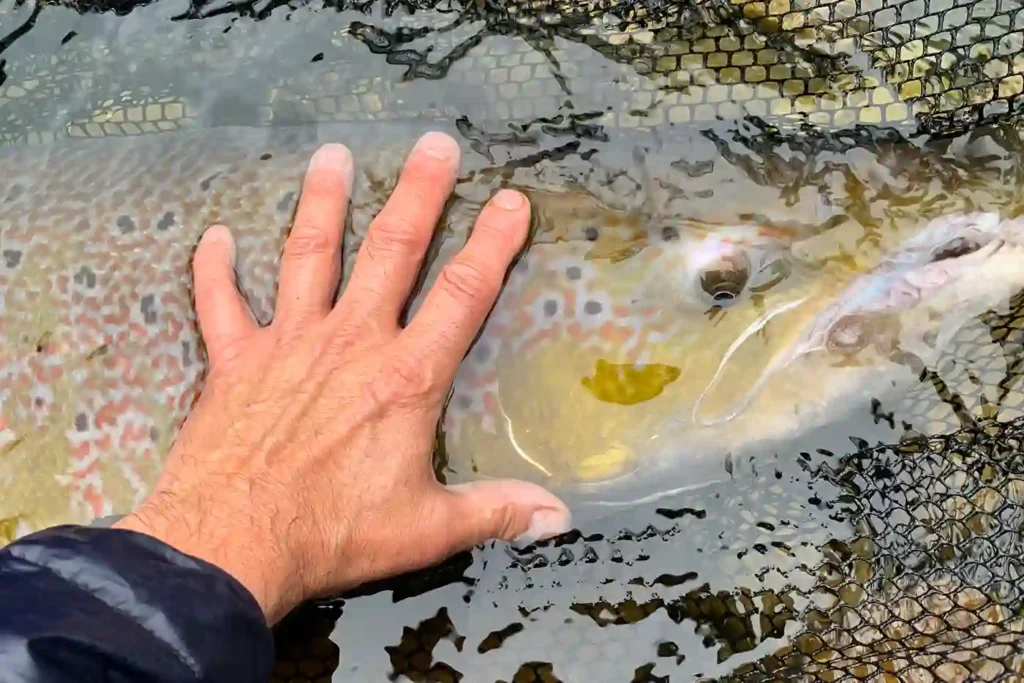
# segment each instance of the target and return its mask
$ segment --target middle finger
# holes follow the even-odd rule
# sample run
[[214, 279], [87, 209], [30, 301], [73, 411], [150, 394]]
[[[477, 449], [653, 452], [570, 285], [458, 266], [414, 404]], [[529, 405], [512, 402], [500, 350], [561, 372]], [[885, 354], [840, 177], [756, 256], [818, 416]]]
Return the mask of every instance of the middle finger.
[[357, 255], [350, 280], [333, 315], [362, 318], [375, 318], [378, 326], [397, 328], [399, 315], [409, 295], [445, 204], [454, 187], [461, 152], [456, 141], [447, 134], [432, 132], [421, 137], [411, 152], [404, 166], [395, 189], [382, 211], [372, 222]]

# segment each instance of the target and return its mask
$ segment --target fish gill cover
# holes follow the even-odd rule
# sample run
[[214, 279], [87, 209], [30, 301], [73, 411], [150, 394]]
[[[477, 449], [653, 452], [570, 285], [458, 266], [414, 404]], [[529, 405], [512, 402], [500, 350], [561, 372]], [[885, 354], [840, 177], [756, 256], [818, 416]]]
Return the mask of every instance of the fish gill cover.
[[[487, 427], [488, 362], [523, 371], [520, 385], [504, 380], [503, 411], [536, 437], [529, 453], [550, 474], [567, 439], [590, 435], [594, 456], [565, 471], [589, 480], [630, 473], [657, 453], [670, 458], [665, 476], [689, 490], [598, 513], [562, 538], [524, 549], [488, 546], [429, 570], [303, 608], [279, 627], [276, 679], [591, 681], [735, 680], [1018, 681], [1024, 679], [1022, 367], [1024, 296], [961, 311], [949, 285], [984, 305], [991, 281], [1015, 287], [1015, 255], [1012, 235], [987, 247], [969, 225], [940, 238], [927, 228], [946, 217], [993, 210], [1009, 220], [1021, 212], [1019, 95], [1024, 91], [1024, 11], [1016, 2], [939, 0], [536, 2], [0, 2], [0, 202], [2, 359], [0, 472], [6, 473], [0, 534], [13, 539], [33, 515], [74, 501], [86, 516], [107, 512], [112, 498], [142, 492], [195, 390], [203, 361], [188, 308], [184, 258], [213, 206], [241, 232], [241, 280], [259, 315], [271, 311], [274, 267], [303, 156], [316, 140], [426, 121], [458, 134], [467, 162], [444, 236], [461, 235], [478, 202], [501, 181], [529, 190], [539, 215], [533, 246], [519, 263], [482, 340], [467, 359], [439, 435], [439, 474], [466, 475], [467, 457], [449, 433], [462, 414]], [[710, 435], [740, 444], [706, 459], [714, 444], [684, 430], [664, 452], [627, 440], [603, 451], [626, 409], [671, 417], [681, 404], [688, 418], [656, 424], [725, 423]], [[394, 176], [397, 156], [384, 154], [360, 173], [348, 254]], [[637, 365], [628, 344], [662, 324], [671, 343]], [[794, 381], [807, 399], [830, 408], [819, 426], [780, 417], [806, 401], [792, 399]], [[903, 378], [894, 394], [843, 377], [871, 378], [864, 368]], [[737, 398], [759, 400], [744, 429], [729, 429]], [[771, 390], [760, 394], [750, 367], [777, 369]], [[932, 235], [924, 261], [912, 248], [914, 234]], [[50, 476], [25, 485], [18, 461]], [[884, 308], [909, 292], [947, 294]], [[92, 304], [111, 314], [110, 331], [88, 314]], [[830, 305], [850, 300], [862, 307], [829, 317]], [[46, 470], [69, 453], [81, 469]], [[76, 395], [61, 374], [88, 377]], [[811, 343], [819, 321], [829, 322], [821, 345]], [[784, 440], [757, 448], [780, 424]], [[680, 387], [710, 390], [693, 397], [671, 393]], [[516, 360], [531, 342], [546, 352]], [[688, 488], [701, 462], [705, 486]], [[908, 257], [888, 272], [885, 257]], [[810, 350], [830, 351], [821, 367]]]

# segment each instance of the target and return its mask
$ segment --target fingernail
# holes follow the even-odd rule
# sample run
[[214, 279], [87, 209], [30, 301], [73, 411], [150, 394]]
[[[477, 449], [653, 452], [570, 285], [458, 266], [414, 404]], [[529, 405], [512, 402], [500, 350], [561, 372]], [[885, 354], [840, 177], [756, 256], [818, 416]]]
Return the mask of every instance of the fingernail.
[[229, 255], [232, 268], [236, 265], [237, 247], [232, 235], [227, 227], [218, 223], [209, 227], [202, 235], [201, 241], [212, 244], [220, 244], [229, 247]]
[[415, 145], [415, 151], [422, 152], [440, 160], [450, 160], [455, 158], [459, 155], [459, 151], [458, 143], [451, 137], [442, 133], [436, 132], [429, 132], [422, 136]]
[[522, 207], [526, 198], [520, 193], [513, 190], [503, 189], [496, 194], [493, 199], [494, 204], [499, 207], [508, 210], [516, 210]]
[[344, 145], [337, 143], [329, 143], [321, 146], [312, 156], [309, 163], [309, 170], [329, 169], [337, 169], [348, 170], [352, 164], [352, 156], [350, 150]]
[[517, 545], [528, 545], [537, 541], [544, 540], [568, 532], [571, 528], [571, 517], [567, 511], [556, 510], [548, 508], [536, 510], [532, 515], [528, 529], [512, 542]]

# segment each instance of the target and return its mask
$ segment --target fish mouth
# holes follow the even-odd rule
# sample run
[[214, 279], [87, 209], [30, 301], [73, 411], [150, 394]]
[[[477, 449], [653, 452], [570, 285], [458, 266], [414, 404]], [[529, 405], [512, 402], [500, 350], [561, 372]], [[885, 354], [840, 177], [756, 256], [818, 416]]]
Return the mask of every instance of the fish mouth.
[[[743, 346], [774, 320], [809, 303], [810, 295], [779, 305], [761, 316], [726, 350], [713, 377], [694, 404], [691, 417], [695, 427], [717, 427], [741, 417], [761, 396], [769, 385], [804, 362], [811, 363], [800, 376], [811, 379], [813, 370], [826, 375], [844, 374], [849, 377], [877, 371], [910, 355], [926, 362], [938, 355], [961, 326], [991, 307], [1003, 305], [1024, 286], [1024, 221], [1003, 219], [996, 213], [977, 213], [934, 219], [870, 270], [855, 277], [827, 299], [791, 343], [775, 353], [753, 383], [740, 395], [730, 395], [721, 378]], [[709, 397], [716, 393], [726, 396], [721, 409], [709, 407]], [[828, 401], [814, 409], [825, 413], [835, 401]]]

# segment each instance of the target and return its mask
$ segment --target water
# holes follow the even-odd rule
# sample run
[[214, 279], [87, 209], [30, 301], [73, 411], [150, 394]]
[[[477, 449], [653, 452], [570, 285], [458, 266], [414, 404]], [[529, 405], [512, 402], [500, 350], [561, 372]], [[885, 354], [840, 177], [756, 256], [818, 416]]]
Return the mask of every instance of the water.
[[[624, 7], [590, 17], [558, 7], [506, 14], [483, 2], [409, 12], [409, 5], [367, 5], [190, 4], [161, 1], [109, 13], [81, 13], [61, 6], [0, 5], [3, 83], [0, 87], [0, 137], [17, 146], [39, 146], [61, 137], [106, 137], [225, 126], [297, 125], [360, 141], [364, 130], [447, 128], [459, 137], [467, 156], [464, 183], [452, 220], [456, 229], [500, 181], [556, 197], [542, 206], [549, 226], [583, 247], [594, 216], [610, 249], [632, 246], [618, 230], [628, 216], [648, 228], [743, 225], [773, 226], [798, 236], [805, 262], [861, 271], [930, 218], [959, 210], [1019, 211], [1019, 131], [1012, 119], [949, 138], [916, 137], [900, 105], [900, 69], [856, 55], [850, 63], [825, 62], [705, 10], [687, 7], [669, 22], [656, 19], [657, 3], [645, 3], [637, 30], [615, 31]], [[965, 326], [926, 382], [905, 392], [899, 408], [860, 396], [824, 426], [714, 462], [715, 482], [643, 505], [580, 515], [578, 533], [539, 548], [489, 546], [434, 570], [345, 599], [329, 645], [309, 634], [281, 652], [278, 679], [319, 679], [336, 663], [334, 679], [379, 680], [398, 672], [416, 680], [534, 680], [549, 668], [557, 680], [689, 680], [787, 660], [768, 657], [796, 638], [796, 653], [836, 647], [869, 673], [906, 657], [907, 640], [891, 622], [942, 613], [943, 594], [1012, 633], [1018, 607], [1020, 487], [1013, 427], [982, 433], [990, 418], [1012, 419], [1020, 415], [1018, 316], [1012, 311]], [[982, 31], [1000, 46], [986, 64], [1010, 87], [1016, 66], [1015, 9], [978, 2]], [[975, 432], [968, 454], [943, 441], [934, 460], [863, 449], [858, 439], [890, 444], [914, 429], [941, 436], [963, 425]], [[999, 634], [982, 633], [983, 645], [963, 638], [972, 627], [958, 623], [938, 635], [975, 654], [977, 676], [986, 680]], [[808, 96], [832, 128], [794, 131], [798, 122], [770, 116], [808, 106]], [[776, 290], [799, 295], [822, 281], [817, 271], [795, 272]], [[542, 434], [565, 437], [594, 416], [582, 409]], [[723, 328], [698, 315], [706, 340], [750, 312], [740, 307], [728, 310]], [[928, 664], [940, 680], [961, 680], [949, 654], [946, 666]], [[887, 591], [890, 583], [925, 607], [900, 606]], [[989, 574], [981, 577], [964, 558], [988, 557]], [[252, 139], [279, 146], [289, 139], [256, 132]], [[370, 183], [362, 219], [382, 193]], [[883, 637], [864, 632], [870, 620], [888, 624]], [[952, 71], [963, 75], [972, 58], [967, 49]], [[845, 86], [856, 66], [865, 69], [849, 95]], [[249, 280], [273, 263], [262, 253]], [[793, 666], [811, 676], [816, 665], [803, 660]], [[971, 587], [994, 595], [981, 605]], [[765, 116], [764, 120], [739, 121], [742, 112]], [[951, 566], [952, 578], [928, 572]]]

